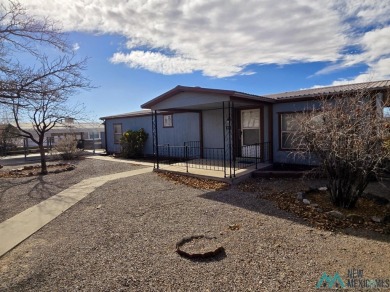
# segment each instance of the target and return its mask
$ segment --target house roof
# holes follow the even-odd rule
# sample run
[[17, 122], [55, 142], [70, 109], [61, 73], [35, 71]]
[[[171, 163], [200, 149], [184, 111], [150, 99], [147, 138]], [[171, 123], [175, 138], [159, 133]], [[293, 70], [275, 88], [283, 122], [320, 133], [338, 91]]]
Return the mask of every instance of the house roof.
[[[105, 127], [101, 123], [97, 123], [93, 122], [87, 123], [76, 122], [74, 123], [66, 123], [56, 124], [56, 126], [51, 129], [50, 132], [60, 131], [72, 129], [75, 130], [86, 130], [84, 131], [93, 130], [99, 130], [104, 128]], [[33, 131], [34, 127], [32, 123], [20, 123], [20, 127], [28, 131]]]
[[[360, 90], [373, 90], [371, 91], [379, 90], [390, 89], [390, 80], [383, 80], [381, 81], [368, 82], [349, 84], [334, 86], [321, 87], [281, 93], [265, 95], [255, 95], [237, 91], [229, 90], [215, 89], [198, 87], [178, 86], [141, 105], [142, 108], [149, 109], [160, 102], [180, 93], [185, 92], [219, 94], [242, 99], [267, 102], [270, 103], [274, 103], [309, 99], [325, 95], [329, 95], [344, 92], [348, 92]], [[148, 110], [143, 110], [116, 115], [102, 117], [99, 119], [106, 120], [111, 119], [132, 117], [147, 116], [152, 114], [152, 112]]]
[[152, 111], [148, 110], [140, 110], [142, 111], [137, 111], [126, 113], [115, 115], [108, 116], [102, 117], [99, 119], [104, 120], [112, 119], [123, 118], [134, 117], [147, 116], [152, 114]]
[[227, 95], [227, 96], [239, 98], [244, 99], [248, 99], [252, 100], [261, 101], [273, 102], [273, 100], [262, 96], [245, 93], [237, 91], [228, 90], [216, 89], [197, 87], [193, 87], [181, 86], [179, 85], [172, 89], [149, 101], [141, 105], [141, 109], [142, 108], [148, 109], [162, 101], [163, 101], [173, 96], [183, 92], [203, 93], [216, 94]]
[[265, 97], [273, 99], [277, 101], [286, 100], [292, 100], [305, 98], [309, 98], [324, 95], [335, 94], [335, 93], [355, 91], [362, 90], [375, 90], [390, 89], [390, 80], [383, 80], [381, 81], [368, 82], [360, 83], [348, 84], [336, 86], [320, 87], [317, 88], [300, 90], [274, 94], [264, 95]]

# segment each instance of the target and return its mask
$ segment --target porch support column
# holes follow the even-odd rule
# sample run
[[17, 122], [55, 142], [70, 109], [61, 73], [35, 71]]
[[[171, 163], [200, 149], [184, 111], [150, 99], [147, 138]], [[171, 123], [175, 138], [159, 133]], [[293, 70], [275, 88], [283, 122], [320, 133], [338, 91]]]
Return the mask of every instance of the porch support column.
[[155, 110], [152, 114], [152, 127], [153, 145], [153, 154], [155, 158], [154, 165], [154, 169], [159, 169], [159, 158], [158, 139], [158, 119], [157, 121], [158, 116], [157, 115], [157, 111]]
[[228, 104], [228, 121], [227, 125], [228, 135], [228, 146], [229, 164], [229, 173], [231, 179], [232, 177], [232, 157], [233, 159], [232, 152], [232, 127], [233, 123], [232, 118], [232, 110], [233, 106], [232, 102], [229, 101]]
[[[224, 174], [226, 178], [229, 172], [229, 177], [231, 178], [233, 177], [232, 168], [233, 164], [232, 145], [232, 104], [229, 100], [226, 106], [224, 101], [223, 104], [223, 124], [222, 122], [223, 128], [223, 142], [224, 150], [223, 148], [224, 154]], [[227, 174], [226, 167], [229, 167], [229, 170]]]
[[222, 115], [223, 119], [222, 125], [223, 127], [223, 162], [224, 176], [226, 179], [226, 146], [225, 129], [225, 102], [223, 102], [222, 113], [224, 114]]

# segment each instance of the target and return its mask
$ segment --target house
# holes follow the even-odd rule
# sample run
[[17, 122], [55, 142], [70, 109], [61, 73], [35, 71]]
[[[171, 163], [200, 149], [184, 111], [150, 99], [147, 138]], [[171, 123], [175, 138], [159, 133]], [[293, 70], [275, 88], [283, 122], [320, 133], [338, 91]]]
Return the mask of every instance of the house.
[[293, 147], [289, 138], [292, 130], [289, 125], [295, 114], [314, 108], [318, 108], [319, 104], [318, 98], [324, 96], [334, 96], [357, 92], [364, 89], [376, 98], [376, 107], [387, 114], [389, 108], [383, 109], [382, 104], [387, 99], [390, 88], [390, 80], [379, 81], [311, 89], [260, 96], [235, 91], [194, 87], [178, 86], [141, 105], [144, 110], [120, 115], [103, 117], [107, 142], [106, 149], [108, 153], [120, 153], [120, 136], [127, 130], [137, 130], [143, 127], [149, 135], [145, 149], [144, 154], [156, 157], [156, 168], [162, 163], [181, 163], [187, 167], [200, 167], [208, 169], [223, 169], [225, 176], [235, 176], [235, 171], [253, 165], [257, 168], [259, 163], [317, 164], [312, 157], [298, 158], [291, 154]]
[[[46, 144], [50, 146], [54, 146], [62, 137], [69, 135], [73, 135], [77, 141], [81, 141], [82, 145], [84, 149], [99, 149], [103, 147], [101, 143], [104, 143], [104, 126], [100, 123], [96, 123], [92, 122], [88, 123], [84, 122], [76, 122], [70, 118], [66, 118], [64, 123], [58, 124], [47, 132], [45, 135], [46, 139]], [[33, 124], [29, 123], [20, 123], [21, 128], [27, 131], [32, 134], [35, 139], [38, 139], [38, 135], [34, 129]], [[33, 147], [38, 146], [30, 139], [20, 139], [18, 146], [23, 147], [21, 146]]]

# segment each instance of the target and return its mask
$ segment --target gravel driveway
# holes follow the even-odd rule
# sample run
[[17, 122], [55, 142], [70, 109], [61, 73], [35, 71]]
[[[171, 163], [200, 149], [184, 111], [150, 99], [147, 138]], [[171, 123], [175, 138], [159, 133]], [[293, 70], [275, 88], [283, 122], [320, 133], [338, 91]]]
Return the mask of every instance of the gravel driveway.
[[[388, 237], [355, 236], [324, 231], [311, 228], [292, 216], [279, 210], [267, 201], [261, 200], [253, 194], [233, 189], [218, 192], [197, 190], [165, 180], [154, 173], [150, 173], [110, 182], [101, 187], [36, 233], [12, 251], [0, 259], [0, 290], [32, 291], [188, 291], [316, 291], [315, 286], [323, 271], [332, 275], [337, 272], [347, 283], [347, 270], [354, 268], [364, 270], [364, 278], [390, 278], [390, 246]], [[214, 260], [204, 261], [193, 261], [182, 258], [175, 252], [175, 243], [185, 236], [204, 233], [217, 236], [222, 242], [227, 254]], [[239, 230], [229, 230], [229, 224], [239, 224]]]

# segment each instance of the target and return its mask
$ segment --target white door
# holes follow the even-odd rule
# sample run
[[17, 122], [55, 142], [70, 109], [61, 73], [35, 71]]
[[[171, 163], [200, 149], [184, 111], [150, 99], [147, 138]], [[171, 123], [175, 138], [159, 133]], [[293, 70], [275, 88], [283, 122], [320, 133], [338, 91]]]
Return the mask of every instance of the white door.
[[248, 110], [241, 110], [241, 135], [242, 135], [241, 139], [242, 149], [241, 153], [242, 157], [260, 157], [260, 109], [252, 109]]

